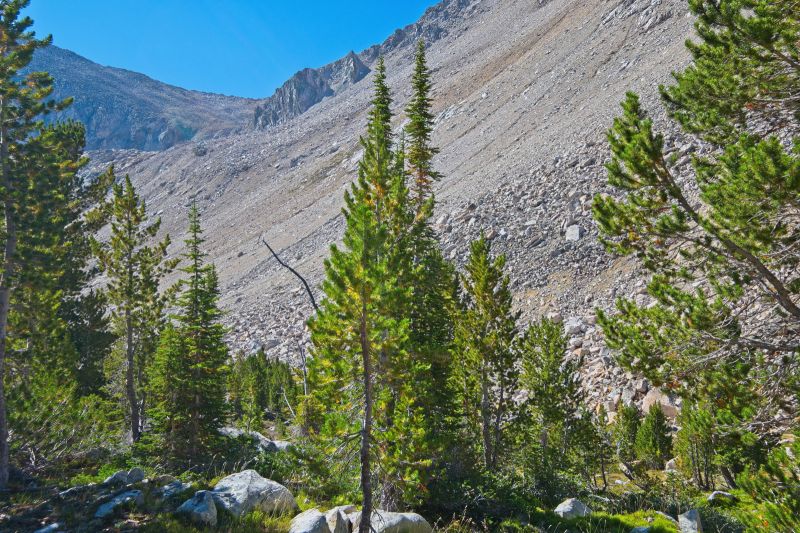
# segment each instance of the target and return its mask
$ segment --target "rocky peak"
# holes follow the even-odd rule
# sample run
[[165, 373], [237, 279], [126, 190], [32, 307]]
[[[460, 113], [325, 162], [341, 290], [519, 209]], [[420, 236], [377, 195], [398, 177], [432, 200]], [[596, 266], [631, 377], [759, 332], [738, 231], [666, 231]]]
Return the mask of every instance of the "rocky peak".
[[254, 116], [254, 125], [258, 130], [271, 126], [282, 124], [303, 113], [315, 104], [364, 78], [371, 71], [352, 50], [345, 57], [318, 69], [307, 68], [298, 72], [280, 87], [274, 94], [255, 109]]
[[327, 97], [335, 95], [364, 78], [370, 71], [369, 67], [377, 58], [404, 49], [411, 50], [419, 39], [424, 39], [427, 45], [439, 40], [450, 32], [456, 20], [475, 14], [481, 7], [481, 0], [445, 0], [427, 9], [419, 21], [397, 30], [381, 44], [373, 46], [358, 54], [352, 51], [342, 58], [318, 69], [307, 69], [299, 72], [292, 77], [271, 96], [255, 109], [253, 125], [257, 130], [285, 123], [303, 113]]

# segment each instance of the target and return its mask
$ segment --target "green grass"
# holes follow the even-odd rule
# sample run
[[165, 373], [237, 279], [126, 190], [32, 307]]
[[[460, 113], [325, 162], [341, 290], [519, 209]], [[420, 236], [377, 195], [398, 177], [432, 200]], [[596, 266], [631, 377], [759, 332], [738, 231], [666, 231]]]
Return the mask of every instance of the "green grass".
[[[287, 515], [279, 516], [256, 511], [238, 519], [226, 515], [219, 517], [218, 526], [212, 531], [226, 533], [286, 533], [289, 529], [292, 517]], [[153, 520], [146, 524], [139, 530], [143, 533], [200, 533], [211, 529], [203, 528], [193, 525], [182, 519], [169, 514], [162, 514], [156, 516]]]

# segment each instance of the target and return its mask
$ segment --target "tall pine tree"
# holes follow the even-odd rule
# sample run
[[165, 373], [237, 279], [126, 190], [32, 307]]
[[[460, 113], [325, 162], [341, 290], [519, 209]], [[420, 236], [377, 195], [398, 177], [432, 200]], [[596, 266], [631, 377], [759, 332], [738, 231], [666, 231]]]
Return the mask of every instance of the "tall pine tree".
[[[32, 313], [38, 316], [57, 316], [61, 300], [57, 285], [63, 273], [64, 244], [69, 242], [70, 224], [75, 221], [72, 201], [76, 199], [76, 190], [69, 189], [75, 182], [75, 173], [85, 161], [80, 158], [83, 147], [83, 128], [73, 124], [45, 126], [42, 118], [50, 111], [64, 109], [70, 101], [57, 102], [49, 98], [53, 90], [52, 77], [42, 72], [22, 73], [30, 63], [35, 51], [50, 44], [51, 38], [37, 39], [32, 29], [32, 19], [20, 15], [29, 2], [25, 0], [0, 0], [0, 489], [7, 485], [9, 468], [9, 452], [6, 401], [9, 356], [24, 352], [38, 351], [52, 343], [36, 342], [46, 336], [68, 338], [62, 331], [63, 321], [57, 320], [46, 325], [39, 322], [33, 330], [24, 315]], [[58, 326], [51, 332], [46, 328]]]
[[[687, 43], [694, 60], [686, 70], [675, 75], [676, 84], [662, 90], [666, 108], [690, 138], [712, 144], [712, 151], [691, 158], [686, 168], [663, 134], [657, 132], [635, 94], [629, 94], [608, 136], [613, 157], [608, 166], [609, 182], [620, 194], [595, 198], [593, 211], [608, 248], [620, 254], [635, 255], [653, 275], [648, 288], [653, 303], [642, 307], [627, 298], [618, 301], [616, 314], [598, 313], [608, 344], [619, 351], [622, 365], [645, 373], [655, 384], [668, 384], [699, 403], [713, 402], [724, 410], [741, 414], [739, 425], [768, 441], [776, 439], [796, 414], [798, 393], [800, 306], [800, 278], [797, 273], [799, 230], [793, 222], [800, 185], [800, 141], [796, 136], [800, 82], [800, 20], [795, 0], [690, 0], [690, 10], [697, 16], [698, 41]], [[730, 405], [721, 405], [714, 388], [735, 369], [753, 404], [743, 410], [738, 397]]]
[[227, 414], [226, 395], [228, 352], [224, 339], [225, 329], [220, 322], [222, 314], [218, 306], [219, 291], [217, 273], [213, 264], [206, 263], [198, 207], [193, 203], [189, 213], [189, 232], [185, 242], [182, 272], [186, 275], [178, 284], [177, 312], [173, 315], [161, 338], [152, 374], [153, 405], [152, 410], [156, 434], [154, 438], [169, 461], [184, 467], [203, 464], [214, 450]]
[[506, 443], [505, 426], [514, 407], [514, 397], [519, 389], [518, 351], [515, 347], [517, 331], [516, 323], [519, 313], [512, 310], [512, 297], [509, 287], [509, 278], [504, 274], [505, 256], [491, 257], [489, 242], [483, 236], [471, 244], [469, 256], [463, 277], [463, 294], [462, 309], [456, 321], [456, 349], [460, 355], [453, 378], [458, 388], [468, 438], [481, 443], [479, 454], [484, 467], [490, 470], [495, 468]]
[[392, 200], [390, 194], [397, 165], [392, 148], [390, 98], [383, 61], [379, 60], [375, 72], [375, 89], [366, 135], [361, 141], [364, 151], [357, 180], [345, 195], [344, 214], [346, 225], [342, 248], [332, 245], [330, 258], [325, 263], [326, 280], [322, 286], [326, 296], [318, 313], [309, 323], [312, 334], [313, 357], [308, 373], [312, 394], [311, 416], [313, 421], [315, 409], [328, 411], [316, 421], [317, 431], [336, 446], [357, 436], [359, 442], [360, 484], [362, 496], [362, 518], [359, 533], [369, 533], [374, 499], [373, 484], [378, 474], [373, 459], [381, 460], [375, 443], [382, 440], [373, 427], [377, 419], [385, 419], [386, 410], [397, 390], [386, 386], [395, 376], [379, 373], [378, 369], [396, 368], [398, 360], [404, 357], [408, 326], [406, 319], [397, 316], [398, 302], [408, 297], [408, 291], [400, 287], [392, 266], [390, 229]]
[[176, 266], [176, 261], [165, 259], [170, 241], [169, 236], [154, 244], [150, 244], [160, 228], [160, 219], [149, 222], [145, 204], [138, 196], [128, 176], [123, 183], [114, 185], [112, 197], [106, 208], [111, 218], [111, 235], [107, 242], [93, 241], [93, 248], [100, 267], [109, 280], [106, 292], [109, 302], [113, 307], [113, 328], [119, 339], [124, 357], [123, 363], [125, 396], [131, 437], [133, 442], [138, 441], [143, 429], [145, 408], [145, 374], [155, 352], [157, 340], [163, 325], [162, 314], [164, 299], [159, 293], [159, 281]]

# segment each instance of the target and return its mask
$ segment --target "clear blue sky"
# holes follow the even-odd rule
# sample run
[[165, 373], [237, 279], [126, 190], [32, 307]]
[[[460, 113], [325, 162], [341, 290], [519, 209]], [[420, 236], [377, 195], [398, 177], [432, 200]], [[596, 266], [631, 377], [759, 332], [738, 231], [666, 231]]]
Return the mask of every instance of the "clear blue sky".
[[32, 0], [27, 12], [35, 21], [34, 28], [39, 36], [52, 34], [56, 45], [69, 49], [98, 63], [141, 72], [161, 81], [191, 89], [250, 97], [267, 97], [289, 77], [301, 68], [321, 66], [342, 56], [351, 50], [359, 51], [373, 44], [381, 42], [397, 28], [415, 21], [435, 0], [350, 0], [340, 1], [306, 0], [301, 2], [272, 0]]

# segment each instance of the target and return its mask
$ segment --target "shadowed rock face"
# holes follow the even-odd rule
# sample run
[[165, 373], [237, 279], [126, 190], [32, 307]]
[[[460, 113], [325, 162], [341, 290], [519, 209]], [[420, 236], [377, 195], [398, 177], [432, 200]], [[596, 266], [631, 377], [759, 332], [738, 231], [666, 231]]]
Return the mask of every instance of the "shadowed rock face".
[[256, 104], [256, 100], [191, 91], [156, 81], [144, 75], [122, 69], [101, 66], [72, 52], [53, 46], [37, 51], [30, 70], [50, 72], [55, 82], [54, 98], [61, 99], [72, 96], [75, 103], [63, 112], [56, 114], [54, 118], [79, 120], [87, 126], [87, 149], [117, 149], [162, 150], [184, 141], [210, 139], [244, 130]]

